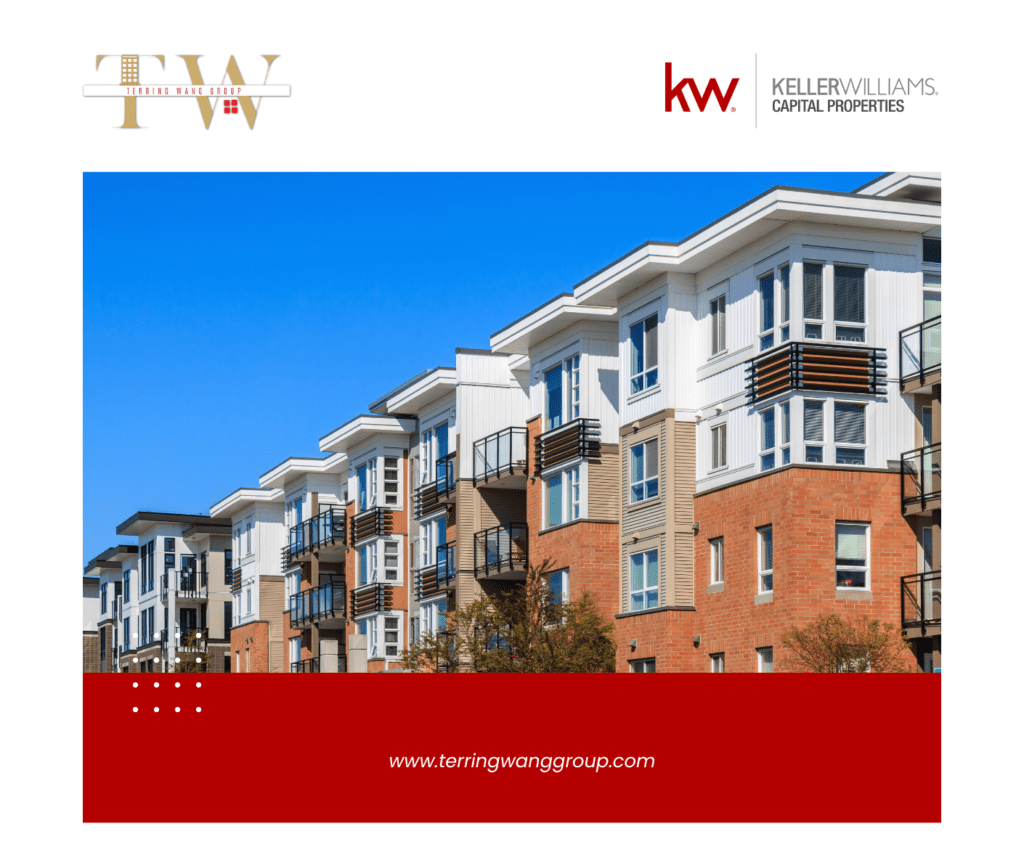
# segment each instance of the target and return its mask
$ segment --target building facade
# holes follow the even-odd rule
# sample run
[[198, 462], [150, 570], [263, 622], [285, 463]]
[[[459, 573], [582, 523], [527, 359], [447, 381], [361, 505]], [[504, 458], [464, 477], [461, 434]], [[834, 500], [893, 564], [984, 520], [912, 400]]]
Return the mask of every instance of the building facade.
[[[425, 370], [319, 441], [324, 459], [290, 459], [210, 509], [231, 528], [235, 568], [231, 644], [236, 670], [347, 672], [398, 671], [404, 647], [425, 633], [443, 630], [446, 612], [524, 580], [528, 568], [544, 566], [555, 598], [573, 599], [586, 592], [615, 627], [618, 671], [785, 671], [781, 635], [822, 615], [876, 619], [906, 630], [919, 671], [941, 669], [941, 184], [938, 174], [891, 173], [849, 193], [775, 187], [677, 243], [646, 243], [491, 336], [488, 350], [456, 348], [455, 366]], [[147, 562], [146, 540], [169, 538], [151, 527], [140, 534], [139, 563]], [[134, 618], [145, 606], [127, 592], [118, 608]]]

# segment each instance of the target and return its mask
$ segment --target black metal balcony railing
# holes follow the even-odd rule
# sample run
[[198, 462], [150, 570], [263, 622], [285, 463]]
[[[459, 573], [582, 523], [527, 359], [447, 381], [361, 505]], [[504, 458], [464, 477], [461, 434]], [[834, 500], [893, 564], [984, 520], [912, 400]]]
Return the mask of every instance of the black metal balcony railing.
[[290, 663], [290, 673], [320, 673], [320, 661], [319, 657], [316, 657]]
[[884, 394], [886, 381], [886, 354], [884, 349], [846, 344], [841, 345], [813, 342], [790, 342], [760, 354], [746, 363], [746, 387], [748, 402], [753, 403], [792, 390], [822, 391], [879, 395]]
[[208, 573], [192, 570], [181, 570], [172, 573], [164, 572], [161, 577], [161, 599], [166, 601], [169, 589], [173, 587], [177, 599], [204, 599], [208, 597]]
[[941, 315], [906, 328], [900, 332], [899, 375], [900, 373], [901, 389], [913, 384], [924, 385], [928, 379], [934, 380], [941, 372]]
[[290, 596], [289, 615], [291, 628], [301, 628], [310, 626], [313, 622], [345, 616], [345, 589], [343, 579], [331, 579], [325, 583], [297, 594]]
[[184, 626], [171, 629], [162, 629], [160, 637], [165, 650], [172, 641], [178, 651], [206, 651], [208, 645], [209, 633], [209, 628]]
[[288, 546], [289, 561], [293, 558], [308, 551], [317, 549], [328, 544], [346, 544], [346, 512], [342, 506], [331, 505], [321, 509], [318, 515], [293, 526], [290, 531]]
[[363, 586], [351, 592], [350, 597], [350, 617], [357, 617], [364, 614], [390, 610], [392, 606], [393, 587], [385, 584], [372, 584]]
[[476, 573], [490, 574], [514, 571], [525, 572], [528, 566], [528, 525], [521, 523], [511, 523], [494, 527], [478, 532], [474, 536], [474, 569]]
[[414, 513], [417, 518], [432, 514], [452, 498], [456, 491], [457, 483], [456, 464], [457, 454], [452, 452], [436, 463], [434, 479], [426, 482], [416, 490], [414, 498]]
[[453, 541], [437, 547], [436, 552], [436, 572], [438, 583], [442, 586], [447, 586], [454, 583], [455, 577], [457, 571], [456, 556], [456, 542]]
[[527, 429], [523, 427], [511, 427], [489, 435], [474, 443], [474, 483], [499, 478], [506, 473], [512, 475], [519, 473], [525, 476], [527, 468]]
[[932, 444], [903, 454], [901, 458], [902, 507], [904, 514], [924, 511], [936, 508], [941, 502], [941, 444]]
[[904, 628], [918, 627], [922, 633], [941, 625], [941, 569], [915, 575], [901, 577], [901, 606], [902, 624]]
[[561, 426], [547, 431], [537, 436], [534, 440], [535, 453], [534, 476], [540, 476], [546, 469], [580, 458], [597, 458], [600, 453], [600, 424], [596, 419], [578, 418]]
[[350, 545], [355, 545], [363, 540], [377, 536], [383, 536], [390, 535], [392, 531], [392, 509], [384, 507], [375, 507], [352, 516], [350, 527]]

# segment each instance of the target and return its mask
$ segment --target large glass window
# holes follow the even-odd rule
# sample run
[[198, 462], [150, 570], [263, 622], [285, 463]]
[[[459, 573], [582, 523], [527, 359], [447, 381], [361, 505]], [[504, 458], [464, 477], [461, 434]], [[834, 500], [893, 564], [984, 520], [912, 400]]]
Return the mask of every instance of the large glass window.
[[580, 465], [573, 467], [552, 475], [546, 479], [546, 520], [549, 527], [580, 519], [582, 511], [581, 473]]
[[658, 443], [657, 439], [652, 439], [630, 447], [630, 503], [636, 503], [657, 497], [659, 493], [659, 476]]
[[834, 310], [836, 325], [836, 339], [842, 341], [865, 342], [865, 269], [851, 266], [837, 265], [833, 268], [834, 286]]
[[836, 522], [836, 588], [850, 588], [869, 589], [868, 543], [869, 526], [865, 524]]
[[659, 584], [658, 561], [658, 550], [651, 550], [630, 555], [630, 611], [637, 611], [658, 607], [658, 590]]
[[633, 324], [630, 328], [630, 395], [635, 394], [655, 386], [658, 382], [658, 346], [657, 315], [653, 315], [642, 321]]
[[805, 461], [809, 463], [823, 463], [824, 425], [824, 402], [815, 400], [804, 400], [803, 405], [805, 454]]
[[823, 291], [823, 265], [818, 263], [803, 263], [803, 294], [804, 336], [808, 339], [822, 339], [823, 303], [822, 297]]
[[545, 373], [545, 389], [547, 420], [546, 429], [552, 429], [561, 426], [563, 422], [562, 366], [558, 365]]
[[780, 331], [780, 342], [785, 342], [789, 340], [790, 302], [790, 269], [788, 265], [779, 269], [779, 276], [781, 284]]
[[864, 465], [866, 448], [866, 404], [835, 402], [835, 428], [836, 464], [847, 465]]
[[760, 413], [761, 421], [761, 471], [766, 471], [772, 469], [776, 466], [775, 445], [775, 410], [773, 405]]
[[725, 422], [711, 428], [711, 470], [727, 467], [727, 428]]

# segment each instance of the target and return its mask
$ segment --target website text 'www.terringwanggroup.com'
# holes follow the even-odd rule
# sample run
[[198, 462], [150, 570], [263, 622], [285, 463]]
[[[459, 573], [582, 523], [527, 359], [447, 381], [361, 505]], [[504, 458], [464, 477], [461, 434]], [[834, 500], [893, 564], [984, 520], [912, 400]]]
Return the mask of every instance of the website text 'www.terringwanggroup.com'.
[[558, 772], [574, 769], [591, 769], [596, 772], [606, 769], [654, 768], [655, 760], [654, 756], [511, 756], [486, 756], [474, 754], [470, 756], [426, 756], [390, 757], [391, 768], [485, 769], [492, 773], [505, 769], [535, 769], [543, 773]]

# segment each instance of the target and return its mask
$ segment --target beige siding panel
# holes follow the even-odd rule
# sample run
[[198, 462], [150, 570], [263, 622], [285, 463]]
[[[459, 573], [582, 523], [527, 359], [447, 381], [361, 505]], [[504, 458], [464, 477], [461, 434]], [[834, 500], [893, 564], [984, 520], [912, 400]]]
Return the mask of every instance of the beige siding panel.
[[473, 570], [473, 533], [478, 529], [480, 500], [471, 480], [459, 480], [457, 484], [457, 496], [456, 525], [457, 529], [456, 568], [460, 570]]
[[268, 634], [269, 648], [269, 670], [273, 673], [284, 672], [283, 637], [284, 580], [281, 576], [261, 576], [259, 584], [261, 607], [261, 618], [269, 622]]
[[659, 502], [642, 504], [631, 510], [629, 503], [629, 449], [636, 444], [651, 437], [646, 431], [624, 437], [622, 447], [622, 463], [620, 471], [622, 476], [621, 499], [623, 511], [622, 518], [622, 538], [626, 539], [633, 533], [666, 525], [666, 468], [667, 458], [665, 422], [661, 421], [657, 431], [659, 458]]
[[601, 444], [599, 460], [589, 460], [588, 467], [589, 493], [588, 500], [588, 518], [613, 521], [619, 520], [621, 510], [620, 449], [618, 444]]
[[674, 424], [675, 445], [674, 490], [674, 512], [675, 526], [680, 527], [693, 525], [693, 496], [695, 492], [696, 462], [696, 426], [692, 423], [679, 421]]
[[694, 606], [694, 579], [693, 540], [692, 532], [681, 531], [675, 534], [675, 554], [673, 571], [675, 595], [674, 606]]

